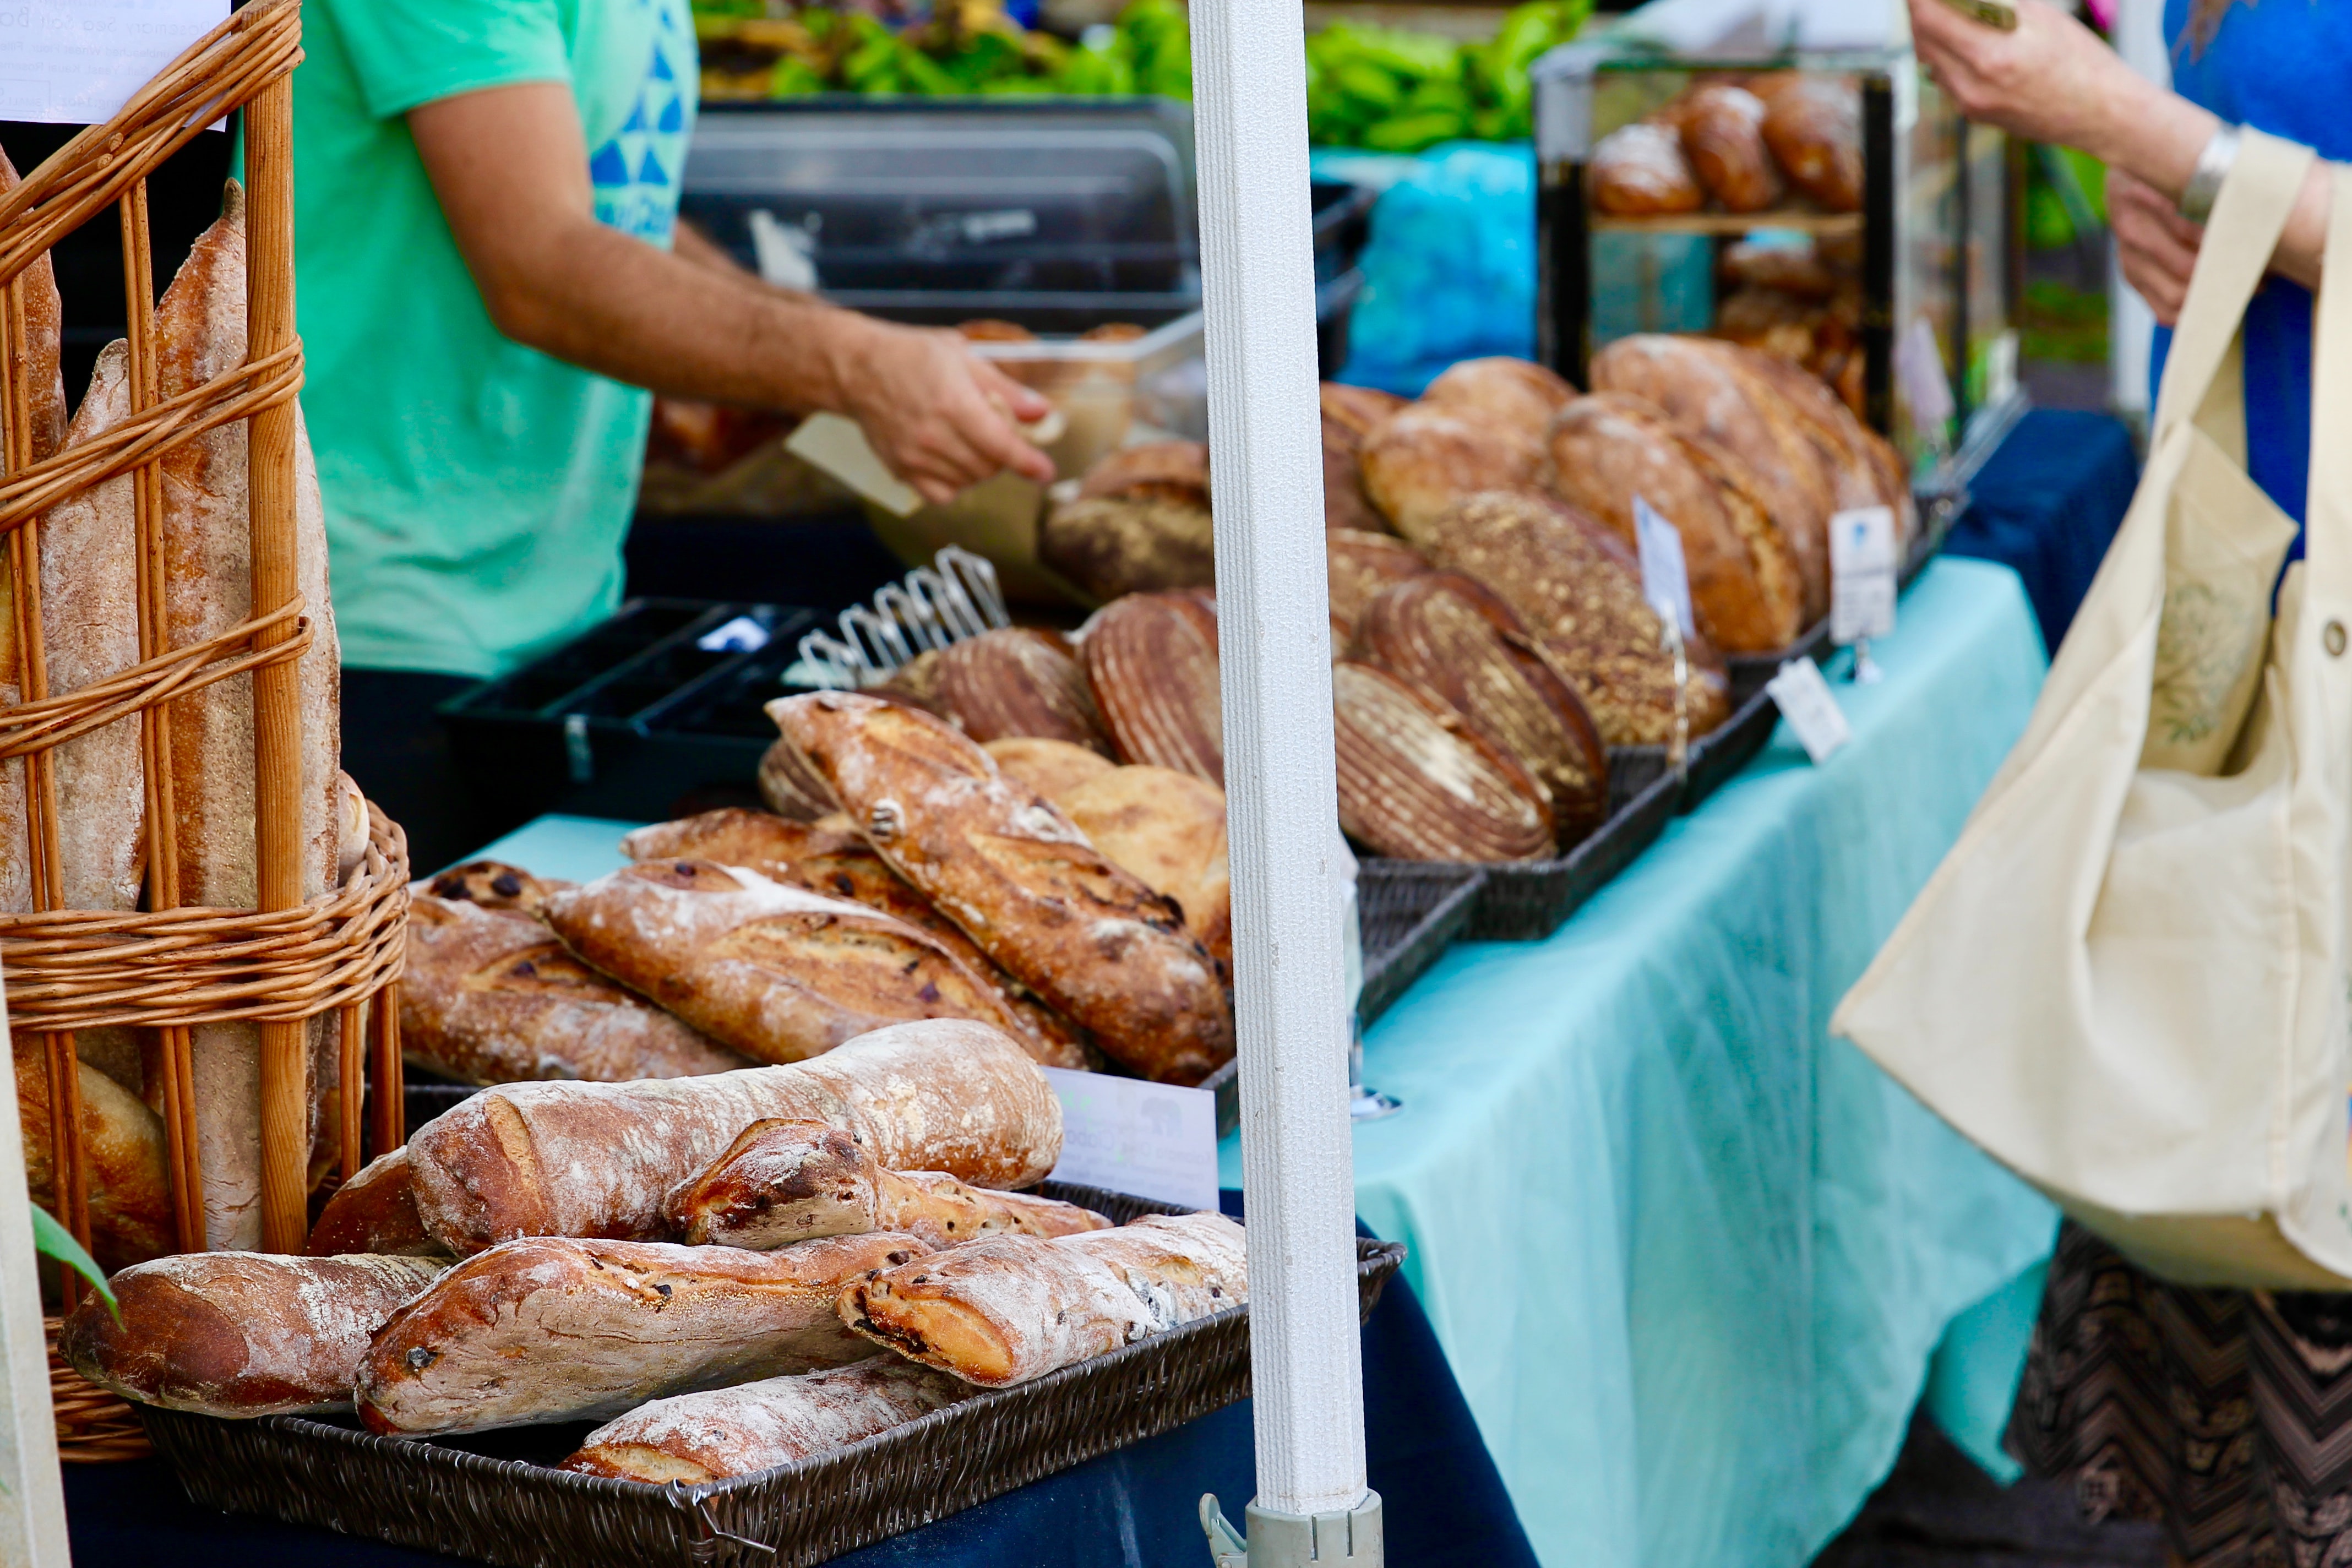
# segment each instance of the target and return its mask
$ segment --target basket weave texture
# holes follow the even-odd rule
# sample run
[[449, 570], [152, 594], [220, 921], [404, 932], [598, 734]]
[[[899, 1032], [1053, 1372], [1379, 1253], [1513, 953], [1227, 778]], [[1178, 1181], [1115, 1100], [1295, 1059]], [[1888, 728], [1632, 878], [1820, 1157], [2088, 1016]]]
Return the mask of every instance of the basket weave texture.
[[67, 1363], [57, 1348], [63, 1320], [52, 1315], [44, 1320], [51, 1395], [61, 1462], [110, 1462], [147, 1458], [155, 1452], [137, 1412], [127, 1401], [86, 1381]]

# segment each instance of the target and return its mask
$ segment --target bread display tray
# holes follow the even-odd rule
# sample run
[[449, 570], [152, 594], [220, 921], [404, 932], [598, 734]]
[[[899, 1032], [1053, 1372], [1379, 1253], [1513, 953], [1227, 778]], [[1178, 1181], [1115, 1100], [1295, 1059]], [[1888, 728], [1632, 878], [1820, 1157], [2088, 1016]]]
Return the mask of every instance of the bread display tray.
[[[991, 1391], [820, 1458], [725, 1481], [668, 1487], [572, 1474], [548, 1468], [574, 1448], [590, 1422], [524, 1427], [443, 1442], [370, 1436], [351, 1421], [281, 1415], [239, 1422], [142, 1407], [150, 1435], [196, 1503], [519, 1568], [802, 1568], [882, 1541], [1194, 1419], [1249, 1395], [1248, 1308], [1243, 1306], [1007, 1390]], [[1367, 1316], [1405, 1255], [1401, 1244], [1358, 1240], [1359, 1310]], [[1045, 1192], [1101, 1210], [1120, 1222], [1176, 1208], [1094, 1189], [1047, 1184]]]

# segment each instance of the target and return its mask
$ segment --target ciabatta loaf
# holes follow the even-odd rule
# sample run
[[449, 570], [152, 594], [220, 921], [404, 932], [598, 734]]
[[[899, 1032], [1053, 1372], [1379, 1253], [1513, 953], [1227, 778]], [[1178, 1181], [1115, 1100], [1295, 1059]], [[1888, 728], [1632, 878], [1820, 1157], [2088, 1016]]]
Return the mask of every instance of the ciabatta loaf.
[[1194, 1083], [1233, 1056], [1231, 1009], [1211, 960], [1169, 902], [1103, 855], [1058, 810], [1005, 782], [985, 752], [941, 720], [860, 695], [829, 692], [777, 700], [767, 710], [828, 782], [879, 854], [992, 957], [1066, 1016], [1089, 1030], [1106, 1054], [1155, 1079]]
[[915, 1261], [929, 1250], [910, 1236], [878, 1234], [814, 1240], [778, 1252], [551, 1237], [520, 1238], [465, 1260], [396, 1312], [374, 1337], [355, 1379], [362, 1421], [379, 1433], [422, 1434], [479, 1430], [542, 1421], [614, 1417], [653, 1398], [860, 1361], [870, 1352], [841, 1322], [835, 1305], [845, 1286], [871, 1270]]
[[897, 1170], [941, 1170], [977, 1185], [1013, 1189], [1040, 1182], [1059, 1160], [1062, 1134], [1061, 1109], [1045, 1075], [1021, 1047], [997, 1028], [961, 1020], [934, 1020], [881, 1029], [807, 1062], [703, 1077], [614, 1085], [550, 1082], [494, 1088], [467, 1100], [420, 1129], [407, 1145], [417, 1207], [427, 1232], [453, 1253], [468, 1254], [517, 1236], [556, 1236], [663, 1238], [670, 1233], [666, 1201], [681, 1178], [709, 1164], [750, 1125], [766, 1118], [813, 1119], [846, 1131], [881, 1164]]
[[499, 910], [420, 894], [411, 896], [406, 962], [400, 992], [401, 1043], [407, 1060], [457, 1081], [481, 1085], [546, 1079], [621, 1081], [721, 1072], [753, 1065], [630, 991], [605, 979], [569, 952], [544, 923], [518, 910]]
[[968, 1384], [885, 1354], [844, 1367], [775, 1378], [654, 1401], [587, 1435], [582, 1447], [556, 1468], [577, 1473], [659, 1484], [676, 1481], [690, 1484], [756, 1473], [835, 1450], [971, 1396]]
[[1220, 1215], [1199, 1212], [1048, 1240], [1008, 1235], [860, 1279], [841, 1295], [841, 1317], [861, 1334], [909, 1358], [982, 1386], [1000, 1387], [1024, 1382], [1247, 1302], [1248, 1283], [1242, 1226]]
[[923, 932], [861, 904], [824, 897], [739, 868], [698, 859], [641, 862], [550, 900], [546, 918], [570, 948], [599, 969], [640, 991], [711, 1037], [763, 1062], [791, 1062], [815, 1056], [862, 1034], [898, 1022], [941, 1017], [971, 1018], [1009, 1029], [1013, 1023], [997, 992]]
[[390, 1256], [444, 1257], [448, 1251], [425, 1232], [415, 1205], [407, 1152], [404, 1146], [380, 1155], [342, 1184], [329, 1197], [308, 1239], [305, 1251], [315, 1258], [357, 1253]]
[[935, 1247], [955, 1246], [1003, 1232], [1052, 1237], [1108, 1226], [1108, 1219], [1076, 1205], [1052, 1199], [976, 1189], [940, 1173], [895, 1173], [881, 1166], [846, 1133], [814, 1121], [770, 1120], [752, 1124], [720, 1157], [679, 1187], [668, 1205], [675, 1231], [685, 1241], [766, 1250], [824, 1236], [893, 1231], [915, 1235]]
[[216, 1416], [248, 1417], [350, 1407], [354, 1380], [373, 1337], [393, 1314], [449, 1267], [445, 1260], [367, 1256], [302, 1258], [240, 1252], [209, 1252], [164, 1258], [116, 1273], [110, 1281], [121, 1311], [119, 1321], [96, 1296], [85, 1298], [67, 1321], [58, 1348], [84, 1378], [134, 1401]]

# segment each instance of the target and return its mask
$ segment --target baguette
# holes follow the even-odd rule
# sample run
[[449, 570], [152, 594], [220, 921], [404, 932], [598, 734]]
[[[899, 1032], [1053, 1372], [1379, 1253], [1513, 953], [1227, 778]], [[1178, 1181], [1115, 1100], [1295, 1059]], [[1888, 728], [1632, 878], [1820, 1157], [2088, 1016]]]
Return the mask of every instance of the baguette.
[[1155, 1080], [1194, 1083], [1231, 1058], [1234, 1048], [1231, 1008], [1210, 956], [1185, 931], [1175, 907], [1093, 847], [1060, 811], [1005, 782], [986, 752], [941, 720], [854, 693], [827, 692], [772, 701], [769, 714], [819, 770], [882, 857], [994, 959], [1062, 1014], [1091, 1032], [1106, 1054]]
[[518, 910], [537, 920], [542, 918], [547, 898], [578, 885], [565, 880], [537, 878], [523, 869], [493, 860], [482, 859], [463, 864], [436, 874], [422, 890], [439, 900], [477, 904], [485, 909]]
[[448, 1251], [425, 1232], [415, 1205], [407, 1150], [398, 1147], [371, 1162], [329, 1197], [311, 1230], [305, 1250], [313, 1258], [361, 1253], [386, 1256], [446, 1257]]
[[888, 1233], [815, 1240], [779, 1252], [541, 1237], [512, 1240], [459, 1264], [385, 1321], [361, 1363], [354, 1388], [361, 1419], [373, 1432], [409, 1435], [481, 1430], [542, 1421], [612, 1417], [653, 1398], [856, 1362], [871, 1352], [843, 1325], [835, 1305], [845, 1285], [864, 1273], [920, 1259], [930, 1250], [912, 1237]]
[[[94, 1258], [109, 1272], [176, 1250], [163, 1120], [138, 1098], [87, 1062], [77, 1061], [82, 1146]], [[56, 1212], [47, 1053], [30, 1034], [16, 1037], [13, 1053], [19, 1119], [29, 1196], [34, 1203]]]
[[828, 898], [736, 868], [692, 858], [636, 864], [548, 900], [548, 921], [573, 952], [717, 1040], [763, 1062], [800, 1061], [889, 1024], [925, 1018], [968, 1017], [1010, 1030], [1013, 1024], [1000, 994], [926, 933], [861, 904]]
[[666, 1201], [681, 1176], [707, 1166], [751, 1123], [769, 1117], [816, 1120], [844, 1130], [889, 1169], [943, 1171], [976, 1185], [1014, 1189], [1042, 1181], [1060, 1159], [1061, 1109], [1044, 1074], [1014, 1041], [992, 1027], [962, 1020], [930, 1020], [874, 1032], [809, 1062], [697, 1078], [613, 1085], [554, 1082], [500, 1087], [469, 1098], [417, 1131], [406, 1148], [417, 1209], [427, 1234], [449, 1251], [464, 1256], [514, 1237], [540, 1235], [656, 1239], [669, 1235]]
[[242, 1252], [208, 1252], [162, 1258], [119, 1272], [112, 1280], [120, 1319], [94, 1294], [79, 1304], [60, 1333], [59, 1351], [83, 1377], [130, 1400], [215, 1416], [236, 1418], [349, 1408], [357, 1371], [378, 1328], [448, 1267], [445, 1261], [388, 1257], [298, 1258]]
[[1052, 1199], [980, 1190], [939, 1173], [895, 1173], [881, 1166], [846, 1133], [818, 1121], [771, 1119], [748, 1127], [720, 1157], [680, 1186], [667, 1205], [675, 1232], [688, 1243], [767, 1250], [821, 1237], [892, 1231], [912, 1234], [936, 1248], [954, 1246], [1002, 1232], [1051, 1237], [1105, 1227], [1111, 1222], [1083, 1207]]
[[556, 1468], [576, 1473], [656, 1484], [695, 1484], [766, 1470], [828, 1453], [968, 1398], [973, 1391], [958, 1380], [890, 1356], [877, 1356], [846, 1366], [653, 1401], [588, 1434], [582, 1447]]
[[866, 1337], [913, 1360], [983, 1387], [1006, 1387], [1108, 1352], [1141, 1339], [1246, 1303], [1247, 1271], [1242, 1226], [1218, 1214], [1199, 1213], [1171, 1217], [1151, 1216], [1125, 1226], [1051, 1239], [1007, 1235], [873, 1273], [843, 1291], [839, 1310], [844, 1321]]
[[591, 970], [570, 952], [546, 926], [518, 909], [501, 910], [412, 894], [400, 1005], [402, 1047], [409, 1062], [462, 1082], [481, 1085], [548, 1078], [614, 1081], [716, 1073], [751, 1066], [751, 1062]]

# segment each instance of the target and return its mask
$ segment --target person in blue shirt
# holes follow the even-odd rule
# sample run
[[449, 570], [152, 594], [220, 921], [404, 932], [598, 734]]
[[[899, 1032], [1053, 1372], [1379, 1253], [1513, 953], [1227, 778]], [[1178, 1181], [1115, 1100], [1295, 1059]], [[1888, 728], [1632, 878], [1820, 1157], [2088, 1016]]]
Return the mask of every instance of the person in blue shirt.
[[[2195, 1568], [2352, 1564], [2352, 1295], [2192, 1289], [2155, 1279], [2072, 1223], [2063, 1226], [2011, 1427], [2011, 1445], [2034, 1473], [2069, 1482], [2088, 1513], [2160, 1520], [2175, 1563]], [[2038, 0], [2019, 0], [2019, 28], [2007, 34], [1976, 25], [1939, 0], [1911, 0], [1919, 59], [1969, 116], [2028, 138], [2079, 147], [2106, 163], [2111, 225], [2125, 275], [2167, 326], [2178, 317], [2202, 237], [2196, 193], [2180, 211], [2193, 171], [2221, 167], [2229, 127], [2246, 125], [2315, 148], [2324, 160], [2352, 158], [2352, 120], [2342, 108], [2352, 81], [2352, 6], [2336, 0], [2167, 0], [2174, 90], [2142, 80], [2087, 29]], [[2313, 173], [2243, 327], [2249, 475], [2287, 513], [2304, 518], [2310, 445], [2313, 290], [2320, 280], [2332, 171], [2324, 161]]]

